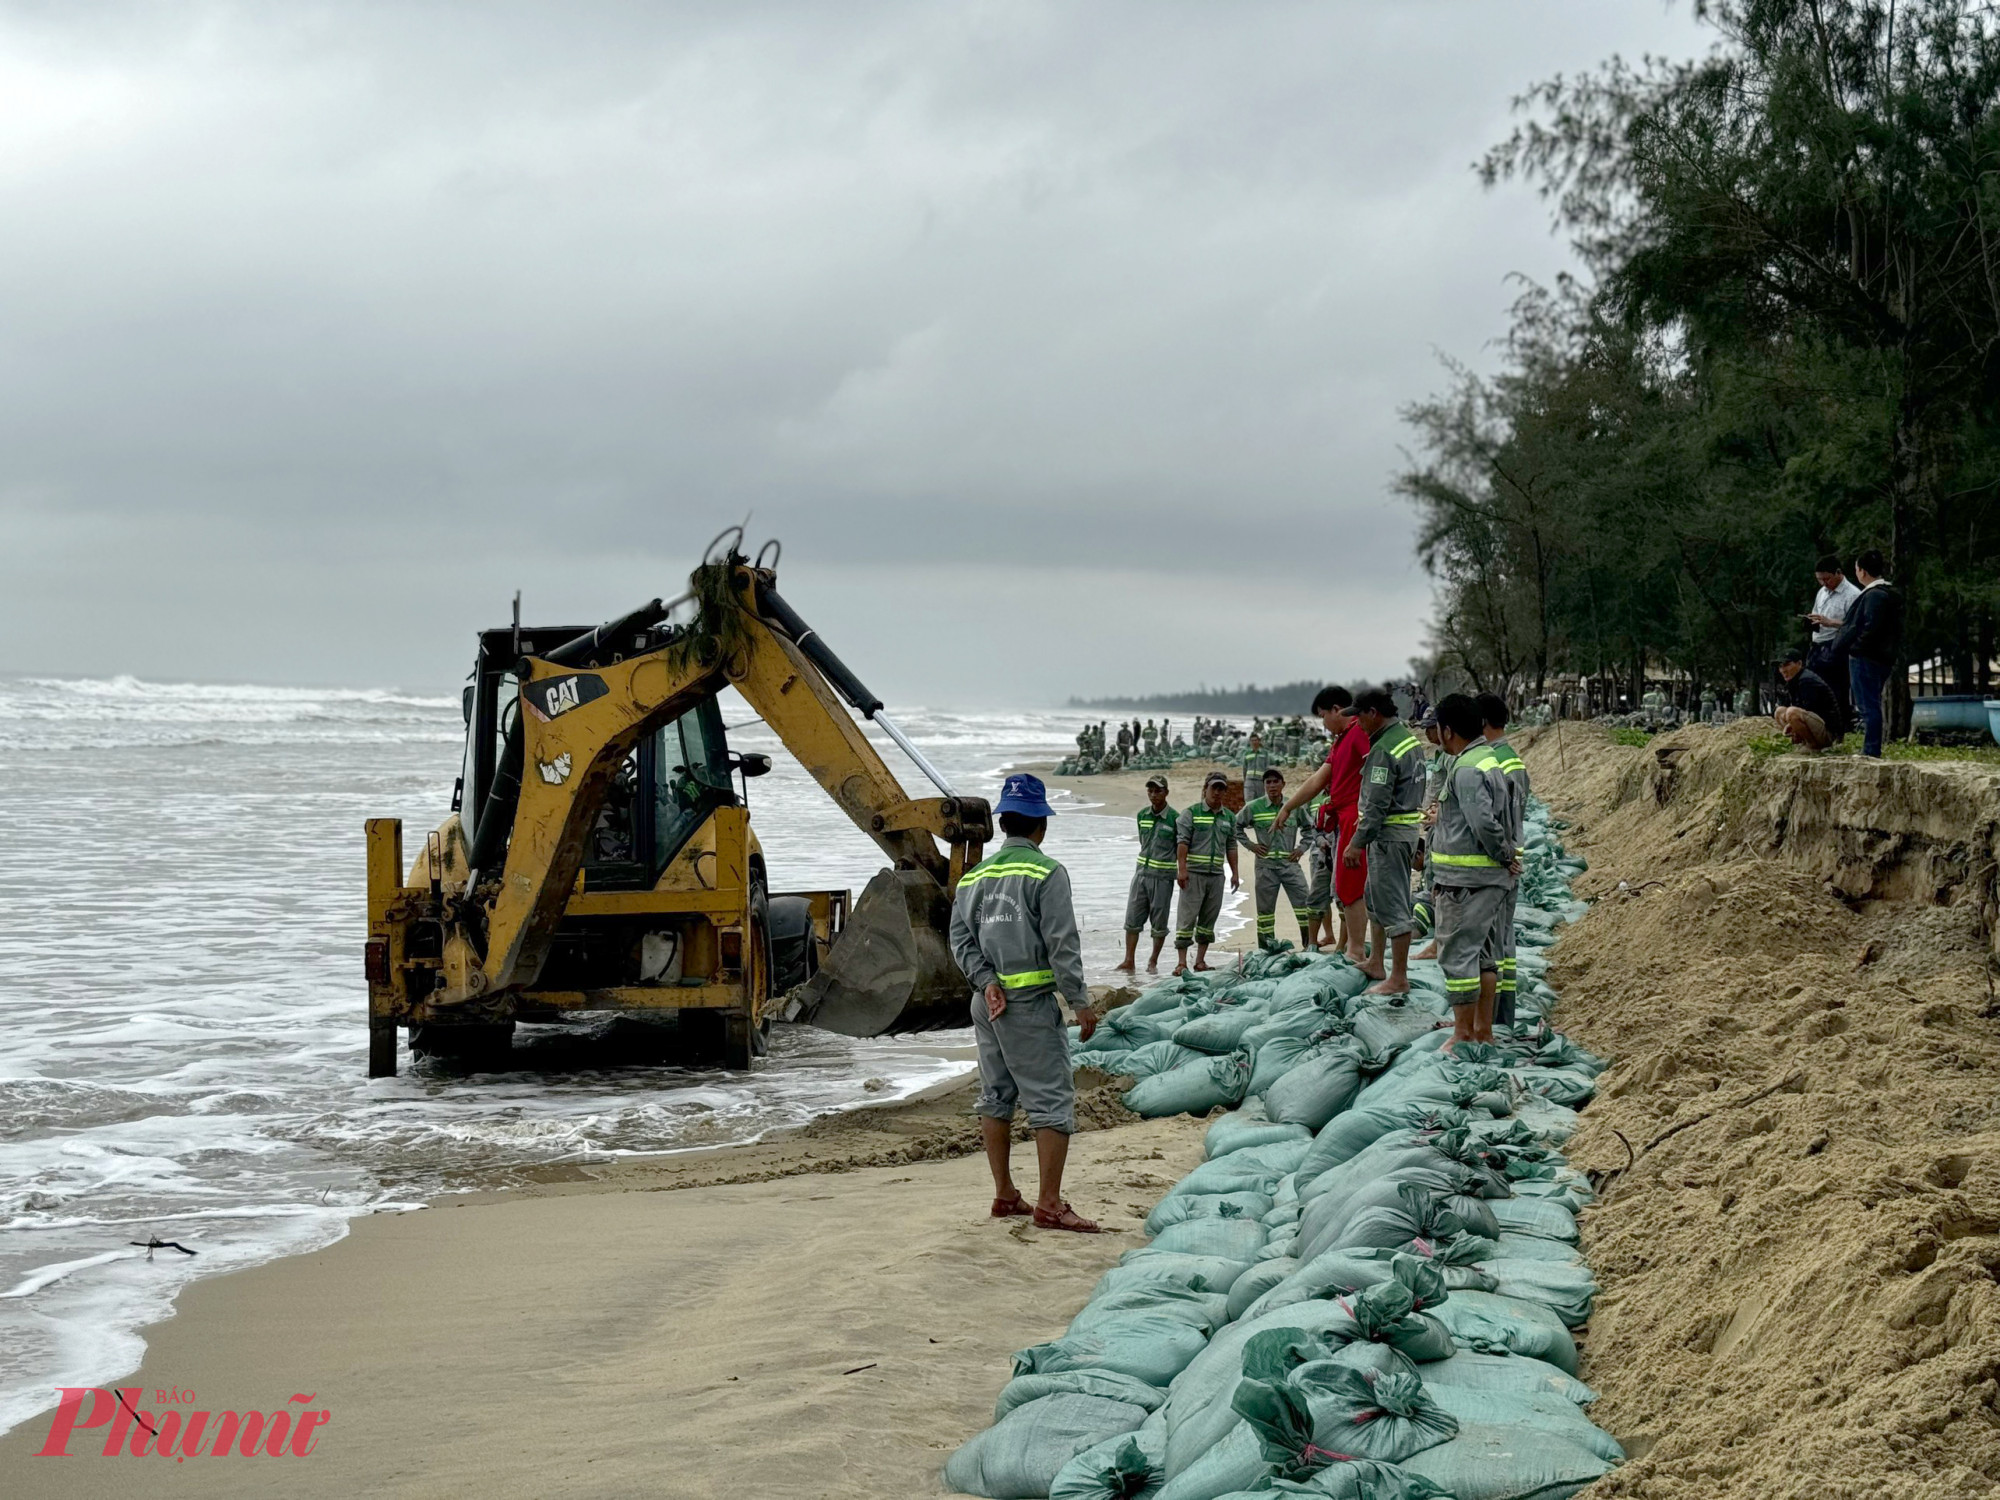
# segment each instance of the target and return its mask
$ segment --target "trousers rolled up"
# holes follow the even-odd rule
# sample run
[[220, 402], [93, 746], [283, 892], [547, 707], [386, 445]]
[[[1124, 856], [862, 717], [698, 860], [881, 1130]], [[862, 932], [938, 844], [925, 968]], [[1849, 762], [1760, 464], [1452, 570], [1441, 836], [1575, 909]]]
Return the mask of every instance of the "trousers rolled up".
[[1190, 872], [1187, 884], [1180, 892], [1177, 928], [1175, 942], [1178, 949], [1184, 950], [1192, 943], [1208, 944], [1214, 940], [1216, 923], [1222, 907], [1224, 895], [1224, 878], [1220, 872]]
[[1276, 907], [1278, 894], [1282, 890], [1292, 905], [1295, 918], [1303, 929], [1307, 922], [1308, 889], [1304, 871], [1294, 862], [1259, 858], [1256, 863], [1254, 878], [1254, 896], [1258, 939], [1262, 942], [1275, 938]]
[[1310, 857], [1310, 875], [1307, 886], [1306, 905], [1301, 914], [1308, 921], [1327, 912], [1333, 896], [1335, 855], [1331, 851], [1316, 847]]
[[1415, 929], [1413, 896], [1411, 887], [1412, 871], [1418, 835], [1415, 830], [1392, 828], [1383, 831], [1368, 849], [1368, 870], [1365, 891], [1366, 906], [1370, 920], [1381, 927], [1385, 936], [1391, 938], [1411, 934]]
[[1124, 924], [1127, 934], [1136, 934], [1149, 925], [1154, 939], [1165, 938], [1170, 927], [1175, 878], [1171, 873], [1138, 872], [1134, 875], [1129, 892]]

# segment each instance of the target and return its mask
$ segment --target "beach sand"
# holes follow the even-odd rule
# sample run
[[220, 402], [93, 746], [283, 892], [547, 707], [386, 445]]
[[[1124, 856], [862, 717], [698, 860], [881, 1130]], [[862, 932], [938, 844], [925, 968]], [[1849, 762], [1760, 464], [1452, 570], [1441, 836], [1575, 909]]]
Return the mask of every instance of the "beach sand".
[[[1116, 1104], [1116, 1087], [1085, 1073], [1067, 1196], [1108, 1230], [1098, 1237], [1049, 1232], [989, 1217], [990, 1181], [978, 1151], [971, 1079], [941, 1085], [909, 1102], [837, 1116], [756, 1145], [574, 1168], [527, 1187], [438, 1199], [424, 1212], [369, 1217], [329, 1249], [191, 1286], [172, 1319], [148, 1330], [144, 1366], [123, 1382], [141, 1415], [177, 1408], [165, 1393], [192, 1394], [179, 1410], [280, 1410], [296, 1392], [332, 1415], [306, 1457], [103, 1458], [103, 1430], [74, 1434], [67, 1459], [37, 1457], [52, 1422], [43, 1414], [0, 1439], [0, 1470], [9, 1497], [237, 1496], [890, 1497], [937, 1495], [941, 1464], [956, 1445], [988, 1423], [1013, 1350], [1060, 1334], [1103, 1270], [1145, 1240], [1139, 1224], [1163, 1191], [1201, 1159], [1202, 1120], [1137, 1121]], [[1143, 801], [1143, 773], [1061, 783], [1112, 808]], [[1032, 1148], [1016, 1146], [1017, 1173], [1032, 1192]], [[1216, 945], [1229, 955], [1251, 939], [1247, 923]], [[1177, 793], [1201, 773], [1195, 766], [1175, 773]]]

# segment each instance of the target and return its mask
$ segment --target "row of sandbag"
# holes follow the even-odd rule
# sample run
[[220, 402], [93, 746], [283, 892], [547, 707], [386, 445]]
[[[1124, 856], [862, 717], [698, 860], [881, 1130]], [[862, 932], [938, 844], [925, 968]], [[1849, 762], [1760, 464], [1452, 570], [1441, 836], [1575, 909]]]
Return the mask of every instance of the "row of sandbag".
[[[1541, 1005], [1494, 1046], [1444, 1051], [1439, 988], [1421, 971], [1417, 995], [1395, 1007], [1365, 999], [1340, 960], [1261, 955], [1239, 973], [1159, 986], [1134, 1006], [1097, 1065], [1132, 1071], [1135, 1054], [1192, 1037], [1219, 1050], [1197, 1054], [1255, 1072], [1279, 1042], [1309, 1044], [1289, 1066], [1244, 1083], [1245, 1104], [1209, 1126], [1206, 1162], [1173, 1188], [1147, 1219], [1152, 1241], [1106, 1274], [1063, 1338], [1020, 1352], [990, 1427], [955, 1453], [945, 1473], [952, 1488], [983, 1495], [1214, 1500], [1253, 1493], [1301, 1493], [1390, 1500], [1451, 1494], [1462, 1500], [1557, 1500], [1607, 1471], [1622, 1455], [1587, 1419], [1569, 1330], [1587, 1320], [1595, 1285], [1576, 1252], [1575, 1212], [1591, 1194], [1559, 1152], [1602, 1064], [1545, 1027], [1539, 963], [1523, 954]], [[1160, 1052], [1139, 1087], [1189, 1066]], [[1547, 837], [1537, 858], [1547, 867], [1562, 851]]]

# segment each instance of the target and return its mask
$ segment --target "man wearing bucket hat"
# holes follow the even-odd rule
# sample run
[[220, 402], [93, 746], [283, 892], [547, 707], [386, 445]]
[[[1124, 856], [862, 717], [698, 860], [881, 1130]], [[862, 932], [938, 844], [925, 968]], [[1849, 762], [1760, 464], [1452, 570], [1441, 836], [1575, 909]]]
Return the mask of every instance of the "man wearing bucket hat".
[[1152, 949], [1147, 968], [1149, 973], [1156, 972], [1169, 927], [1177, 869], [1176, 845], [1179, 814], [1168, 805], [1168, 778], [1156, 773], [1147, 778], [1148, 805], [1136, 814], [1139, 845], [1137, 864], [1129, 892], [1125, 921], [1126, 952], [1118, 971], [1135, 973], [1137, 948], [1142, 929], [1151, 924]]
[[[1032, 774], [1007, 776], [995, 808], [1004, 840], [998, 851], [960, 878], [949, 927], [953, 957], [972, 985], [971, 1018], [975, 1029], [981, 1089], [975, 1108], [995, 1188], [993, 1217], [1031, 1214], [1037, 1227], [1095, 1234], [1099, 1226], [1077, 1214], [1060, 1196], [1069, 1139], [1075, 1128], [1075, 1088], [1059, 995], [1071, 1003], [1085, 1040], [1095, 1029], [1067, 871], [1040, 849], [1051, 813], [1043, 783]], [[1018, 1107], [1024, 1108], [1035, 1138], [1039, 1171], [1038, 1200], [1031, 1210], [1011, 1178], [1011, 1123]]]

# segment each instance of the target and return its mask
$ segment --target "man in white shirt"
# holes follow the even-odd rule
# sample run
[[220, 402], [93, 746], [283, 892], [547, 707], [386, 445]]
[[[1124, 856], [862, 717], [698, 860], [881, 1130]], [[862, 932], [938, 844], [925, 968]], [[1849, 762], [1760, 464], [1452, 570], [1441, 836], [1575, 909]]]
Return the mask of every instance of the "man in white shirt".
[[1837, 556], [1828, 555], [1819, 559], [1815, 572], [1819, 587], [1812, 612], [1805, 617], [1813, 626], [1812, 645], [1807, 657], [1807, 666], [1827, 682], [1840, 702], [1844, 714], [1851, 714], [1849, 695], [1847, 653], [1833, 646], [1852, 603], [1862, 591], [1845, 576]]

